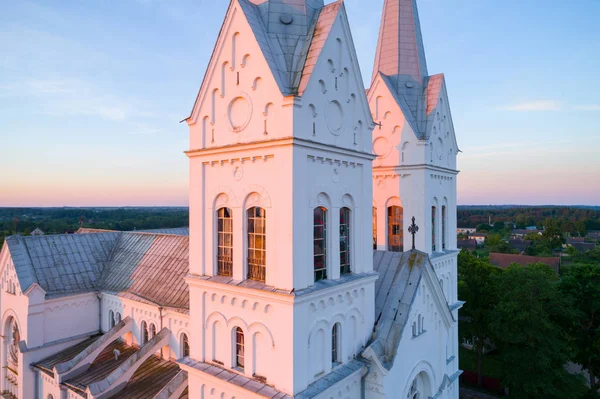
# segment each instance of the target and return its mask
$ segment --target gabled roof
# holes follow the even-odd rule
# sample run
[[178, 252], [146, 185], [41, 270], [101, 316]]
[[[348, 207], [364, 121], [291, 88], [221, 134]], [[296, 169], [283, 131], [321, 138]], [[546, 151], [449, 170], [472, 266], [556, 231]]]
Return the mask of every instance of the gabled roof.
[[161, 306], [183, 309], [189, 309], [189, 293], [187, 285], [183, 278], [189, 270], [188, 255], [188, 237], [143, 233], [122, 233], [114, 248], [112, 256], [108, 265], [101, 277], [99, 287], [104, 291], [118, 293], [129, 293]]
[[[393, 366], [400, 341], [419, 287], [424, 276], [429, 272], [431, 276], [435, 276], [435, 272], [427, 254], [414, 250], [405, 253], [374, 251], [374, 269], [380, 274], [375, 286], [375, 323], [370, 343], [365, 350], [363, 356], [370, 352], [376, 356], [383, 367], [389, 370]], [[450, 321], [453, 317], [443, 295], [440, 285], [433, 287], [434, 297], [438, 295], [442, 308], [442, 314]], [[435, 277], [432, 284], [439, 284]]]
[[22, 292], [27, 291], [33, 284], [37, 284], [45, 291], [48, 296], [60, 296], [93, 291], [97, 289], [100, 276], [107, 265], [112, 250], [120, 233], [111, 232], [96, 234], [52, 235], [23, 237], [19, 236], [7, 237], [6, 242], [14, 264]]
[[324, 47], [332, 27], [343, 4], [340, 0], [337, 1], [326, 6], [322, 9], [316, 22], [316, 25], [312, 34], [312, 38], [304, 66], [302, 70], [301, 78], [297, 94], [302, 95], [308, 85], [312, 73]]
[[104, 291], [152, 304], [187, 311], [189, 307], [189, 290], [183, 278], [189, 269], [188, 252], [189, 238], [185, 236], [137, 232], [105, 232], [71, 235], [51, 235], [31, 237], [12, 236], [7, 238], [6, 242], [14, 264], [22, 292], [37, 283], [46, 293], [47, 297], [54, 297], [87, 292]]
[[[223, 23], [219, 37], [221, 37], [232, 14], [232, 8], [237, 2], [243, 14], [248, 23], [266, 61], [283, 96], [301, 96], [309, 80], [323, 46], [329, 34], [331, 27], [343, 5], [343, 0], [338, 0], [325, 6], [323, 0], [232, 0]], [[208, 74], [215, 66], [216, 48], [222, 44], [220, 38], [216, 45], [204, 79], [189, 119], [193, 116], [200, 99], [204, 94], [203, 88], [206, 82]], [[289, 23], [284, 22], [290, 19]]]

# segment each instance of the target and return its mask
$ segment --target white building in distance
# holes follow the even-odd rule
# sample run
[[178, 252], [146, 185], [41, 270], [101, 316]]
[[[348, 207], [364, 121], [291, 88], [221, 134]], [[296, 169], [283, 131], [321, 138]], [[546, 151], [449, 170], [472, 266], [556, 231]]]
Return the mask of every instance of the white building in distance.
[[319, 399], [458, 398], [457, 274], [456, 225], [456, 156], [458, 152], [443, 75], [428, 75], [415, 0], [385, 0], [371, 88], [364, 88], [344, 3], [339, 0], [324, 6], [323, 0], [231, 0], [198, 97], [189, 116], [190, 228], [129, 233], [82, 229], [76, 235], [8, 236], [0, 254], [2, 272], [1, 389], [5, 397], [54, 399], [147, 398], [315, 398]]

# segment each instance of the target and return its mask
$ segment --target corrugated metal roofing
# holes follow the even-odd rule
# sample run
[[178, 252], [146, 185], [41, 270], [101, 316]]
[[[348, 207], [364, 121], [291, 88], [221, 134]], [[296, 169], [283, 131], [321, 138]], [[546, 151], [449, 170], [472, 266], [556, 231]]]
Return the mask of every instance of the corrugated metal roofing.
[[161, 306], [189, 309], [189, 290], [183, 278], [187, 273], [189, 266], [188, 256], [189, 238], [184, 236], [150, 234], [146, 233], [121, 233], [108, 266], [102, 276], [100, 286], [102, 290], [116, 293], [128, 292]]
[[152, 355], [140, 366], [132, 376], [124, 389], [109, 398], [132, 399], [143, 399], [152, 398], [180, 372], [179, 366], [174, 362], [168, 361]]
[[102, 335], [95, 335], [75, 345], [65, 349], [55, 354], [36, 363], [34, 366], [40, 369], [50, 376], [54, 377], [54, 367], [59, 364], [70, 361], [100, 338]]
[[185, 236], [130, 232], [106, 232], [104, 233], [26, 237], [8, 237], [6, 241], [14, 263], [22, 291], [27, 290], [32, 284], [37, 283], [44, 289], [49, 297], [68, 295], [83, 292], [106, 291], [162, 306], [185, 310], [189, 309], [189, 293], [187, 285], [183, 279], [189, 268], [188, 254], [189, 238]]
[[56, 296], [93, 291], [97, 288], [99, 279], [107, 264], [110, 254], [116, 243], [119, 233], [103, 233], [99, 234], [61, 235], [30, 236], [26, 237], [16, 236], [7, 237], [6, 241], [19, 279], [20, 288], [23, 292], [37, 282], [46, 292], [48, 296]]
[[412, 251], [401, 253], [378, 251], [374, 251], [374, 268], [380, 276], [375, 285], [375, 325], [371, 344], [369, 345], [378, 356], [385, 367], [390, 369], [394, 362], [399, 343], [409, 315], [409, 311], [412, 304], [424, 270], [430, 262], [428, 256], [420, 251]]

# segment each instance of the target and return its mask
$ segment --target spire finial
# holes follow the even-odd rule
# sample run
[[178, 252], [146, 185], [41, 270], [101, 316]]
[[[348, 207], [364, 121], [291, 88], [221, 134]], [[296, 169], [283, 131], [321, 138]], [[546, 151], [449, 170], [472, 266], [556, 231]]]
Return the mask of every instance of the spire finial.
[[402, 83], [422, 84], [423, 80], [428, 74], [416, 0], [385, 0], [382, 16], [372, 81], [374, 80], [378, 72], [397, 78], [398, 86]]

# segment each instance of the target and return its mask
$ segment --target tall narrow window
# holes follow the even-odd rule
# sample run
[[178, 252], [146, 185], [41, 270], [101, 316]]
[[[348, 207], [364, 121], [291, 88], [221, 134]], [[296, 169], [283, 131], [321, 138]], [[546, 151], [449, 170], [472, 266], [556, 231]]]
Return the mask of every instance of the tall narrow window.
[[108, 318], [109, 316], [109, 329], [112, 329], [115, 325], [115, 320], [114, 313], [111, 309], [109, 312]]
[[334, 364], [341, 363], [339, 347], [340, 339], [341, 338], [340, 331], [340, 325], [341, 324], [337, 323], [333, 326], [332, 333], [332, 363]]
[[144, 321], [142, 321], [140, 330], [140, 338], [141, 344], [144, 344], [148, 342], [148, 330], [147, 323]]
[[434, 205], [432, 208], [432, 213], [431, 217], [432, 223], [432, 251], [436, 251], [436, 225], [435, 221], [436, 215], [436, 208]]
[[399, 206], [389, 206], [388, 209], [388, 250], [394, 252], [403, 252], [403, 208]]
[[118, 324], [121, 322], [122, 318], [121, 314], [119, 313], [121, 312], [116, 312], [115, 317], [115, 323]]
[[149, 333], [149, 339], [151, 339], [155, 337], [156, 335], [156, 326], [152, 323], [150, 324]]
[[373, 249], [376, 250], [377, 250], [377, 208], [375, 207], [372, 208], [373, 226]]
[[264, 209], [257, 207], [248, 209], [247, 214], [248, 248], [247, 260], [248, 262], [248, 279], [264, 282], [266, 281], [266, 213]]
[[190, 355], [190, 348], [188, 338], [186, 334], [184, 332], [181, 336], [181, 357], [186, 357]]
[[350, 240], [351, 240], [350, 233], [350, 209], [346, 207], [340, 209], [340, 275], [351, 273], [350, 256], [350, 247], [351, 249]]
[[314, 278], [316, 282], [327, 278], [327, 225], [326, 221], [327, 215], [327, 209], [323, 207], [318, 207], [314, 209], [314, 217], [313, 230], [314, 234], [313, 238], [314, 254]]
[[235, 351], [235, 363], [236, 367], [243, 369], [245, 365], [244, 358], [245, 351], [244, 350], [244, 334], [240, 327], [236, 328], [235, 339], [236, 350]]
[[222, 208], [217, 211], [217, 274], [223, 276], [232, 276], [233, 252], [233, 228], [232, 211], [228, 208]]
[[442, 242], [442, 250], [446, 250], [446, 206], [442, 206], [441, 225], [442, 230], [441, 234]]

